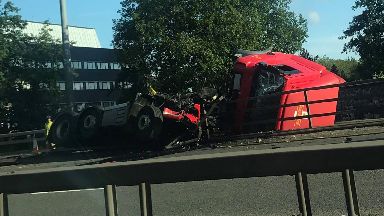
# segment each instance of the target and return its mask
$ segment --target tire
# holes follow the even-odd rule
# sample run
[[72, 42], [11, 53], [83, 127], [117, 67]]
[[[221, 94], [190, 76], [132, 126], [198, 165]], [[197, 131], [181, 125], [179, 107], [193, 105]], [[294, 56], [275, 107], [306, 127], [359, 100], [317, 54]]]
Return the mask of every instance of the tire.
[[57, 117], [54, 121], [49, 132], [49, 136], [48, 138], [50, 142], [55, 144], [59, 146], [68, 146], [73, 145], [74, 139], [73, 134], [75, 130], [74, 127], [73, 120], [73, 116], [70, 114], [64, 114], [62, 115]]
[[139, 141], [148, 143], [149, 142], [153, 142], [158, 140], [161, 133], [162, 127], [162, 119], [161, 112], [157, 107], [149, 106], [144, 106], [139, 112], [136, 118], [134, 125], [135, 130], [135, 134]]
[[78, 133], [78, 137], [81, 142], [89, 142], [95, 140], [95, 139], [99, 133], [101, 127], [102, 115], [101, 111], [95, 108], [90, 108], [85, 110], [80, 114], [80, 115], [77, 122]]

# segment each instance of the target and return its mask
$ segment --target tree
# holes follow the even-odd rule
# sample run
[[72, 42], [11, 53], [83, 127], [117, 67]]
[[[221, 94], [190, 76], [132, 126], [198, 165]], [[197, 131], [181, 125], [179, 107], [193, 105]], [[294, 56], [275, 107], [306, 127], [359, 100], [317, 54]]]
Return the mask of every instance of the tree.
[[353, 58], [345, 59], [347, 60], [341, 59], [333, 59], [326, 56], [320, 57], [317, 55], [315, 56], [309, 53], [306, 49], [302, 48], [300, 51], [299, 55], [302, 57], [307, 59], [311, 61], [314, 61], [324, 66], [330, 71], [342, 77], [348, 81], [351, 81], [361, 79], [360, 75], [358, 72], [360, 69], [360, 62], [356, 60]]
[[316, 61], [320, 58], [319, 57], [318, 55], [314, 56], [309, 53], [308, 50], [307, 50], [304, 48], [303, 47], [300, 51], [299, 55], [302, 57], [307, 59], [311, 61]]
[[348, 81], [351, 81], [360, 79], [358, 72], [359, 66], [360, 62], [352, 58], [344, 60], [342, 59], [334, 59], [324, 56], [323, 57], [318, 59], [317, 62], [322, 65], [323, 65], [329, 70], [334, 72]]
[[205, 87], [223, 88], [230, 79], [234, 55], [237, 49], [262, 50], [272, 47], [274, 51], [293, 52], [299, 50], [306, 37], [307, 27], [304, 18], [289, 11], [290, 0], [214, 0], [210, 1], [198, 0], [122, 0], [121, 19], [114, 20], [114, 47], [122, 50], [122, 59], [125, 64], [123, 77], [132, 81], [139, 80], [136, 86], [138, 90], [144, 83], [143, 77], [153, 77], [157, 88], [164, 92], [180, 92], [191, 87], [195, 90]]
[[22, 30], [25, 28], [26, 24], [17, 13], [18, 9], [10, 2], [2, 4], [0, 0], [0, 100], [0, 123], [17, 123], [20, 130], [27, 130], [37, 128], [41, 128], [47, 114], [52, 113], [52, 106], [48, 106], [56, 103], [58, 94], [56, 82], [60, 68], [60, 63], [62, 58], [61, 49], [57, 41], [52, 38], [47, 27], [43, 29], [37, 37], [24, 34]]
[[384, 73], [384, 55], [381, 54], [384, 49], [384, 8], [384, 1], [380, 0], [356, 0], [353, 10], [362, 9], [362, 13], [354, 17], [347, 30], [344, 31], [344, 36], [341, 38], [348, 38], [349, 42], [344, 46], [344, 52], [351, 51], [355, 51], [359, 53], [361, 58], [361, 64], [359, 67], [359, 73], [362, 78], [371, 78], [375, 74]]

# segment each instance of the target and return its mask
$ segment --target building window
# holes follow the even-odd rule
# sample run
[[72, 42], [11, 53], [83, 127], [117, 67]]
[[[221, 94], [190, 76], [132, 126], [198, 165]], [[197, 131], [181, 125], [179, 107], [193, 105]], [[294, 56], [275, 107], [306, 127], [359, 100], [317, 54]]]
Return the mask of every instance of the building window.
[[64, 67], [63, 62], [58, 62], [56, 63], [55, 63], [54, 67], [56, 68], [63, 69]]
[[71, 62], [71, 67], [74, 69], [82, 69], [82, 62], [78, 62], [74, 61], [76, 62]]
[[46, 63], [45, 63], [44, 67], [47, 68], [52, 68], [52, 63], [48, 62]]
[[96, 63], [94, 62], [84, 62], [84, 69], [96, 69]]
[[97, 69], [102, 69], [103, 70], [108, 69], [108, 63], [97, 63]]
[[83, 90], [84, 88], [83, 82], [74, 82], [73, 85], [73, 90]]
[[124, 89], [128, 89], [132, 87], [132, 83], [128, 82], [120, 82], [118, 83], [119, 87], [119, 88]]
[[119, 70], [121, 70], [121, 65], [117, 63], [110, 63], [110, 69]]
[[100, 85], [100, 89], [105, 89], [103, 90], [111, 89], [111, 82], [100, 82], [99, 85]]
[[63, 82], [57, 82], [57, 88], [58, 86], [59, 90], [63, 90], [61, 91], [65, 90], [65, 83]]
[[98, 89], [98, 83], [96, 82], [86, 82], [86, 90], [94, 90]]

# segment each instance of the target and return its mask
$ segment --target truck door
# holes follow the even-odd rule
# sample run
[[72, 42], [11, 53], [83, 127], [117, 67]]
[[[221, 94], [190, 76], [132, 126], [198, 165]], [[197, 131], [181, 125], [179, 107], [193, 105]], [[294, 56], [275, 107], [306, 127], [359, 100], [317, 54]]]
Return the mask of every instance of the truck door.
[[243, 130], [246, 132], [265, 131], [274, 130], [276, 125], [281, 98], [280, 92], [282, 91], [285, 81], [284, 77], [278, 72], [267, 67], [263, 67], [257, 69], [253, 77], [252, 85], [251, 90], [244, 121]]

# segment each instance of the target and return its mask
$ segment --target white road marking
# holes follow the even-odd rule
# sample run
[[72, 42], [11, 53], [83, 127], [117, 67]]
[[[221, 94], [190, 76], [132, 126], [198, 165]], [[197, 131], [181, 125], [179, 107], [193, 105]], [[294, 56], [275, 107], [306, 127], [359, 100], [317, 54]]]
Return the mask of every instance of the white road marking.
[[75, 192], [86, 191], [93, 191], [98, 190], [102, 190], [105, 188], [93, 188], [89, 189], [84, 189], [74, 190], [58, 191], [45, 192], [41, 192], [29, 193], [32, 195], [44, 194], [57, 193]]

